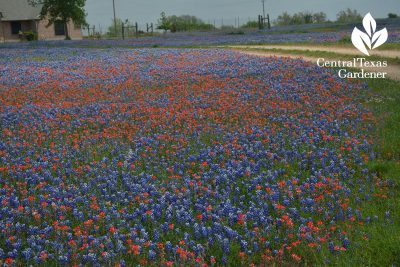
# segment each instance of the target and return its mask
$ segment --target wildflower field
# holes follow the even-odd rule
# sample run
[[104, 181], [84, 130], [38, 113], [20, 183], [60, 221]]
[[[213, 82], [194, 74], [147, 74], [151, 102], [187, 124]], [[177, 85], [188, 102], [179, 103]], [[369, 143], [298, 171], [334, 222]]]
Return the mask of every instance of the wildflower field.
[[382, 219], [382, 225], [391, 223], [390, 213], [382, 210], [386, 217], [363, 210], [373, 201], [386, 198], [391, 183], [381, 179], [367, 165], [376, 158], [371, 133], [377, 121], [361, 99], [369, 89], [364, 82], [339, 79], [335, 72], [300, 60], [285, 58], [260, 58], [218, 49], [132, 49], [31, 48], [22, 47], [0, 49], [0, 265], [9, 266], [43, 265], [52, 266], [222, 266], [250, 266], [327, 264], [349, 253], [370, 239], [363, 229], [367, 225]]
[[[115, 39], [103, 39], [95, 40], [91, 39], [77, 40], [73, 42], [57, 41], [44, 41], [0, 44], [4, 48], [42, 48], [46, 47], [53, 48], [67, 47], [74, 48], [78, 47], [83, 48], [113, 48], [117, 47], [126, 48], [152, 48], [159, 47], [172, 48], [181, 47], [192, 48], [235, 45], [250, 45], [273, 44], [316, 44], [320, 45], [333, 44], [350, 44], [350, 40], [348, 40], [348, 31], [320, 32], [306, 32], [300, 33], [292, 32], [288, 33], [276, 32], [248, 32], [235, 31], [231, 32], [201, 32], [156, 34], [153, 36], [144, 36], [137, 38], [126, 38], [125, 40]], [[400, 25], [396, 26], [388, 25], [389, 33], [388, 43], [397, 45], [400, 41]]]

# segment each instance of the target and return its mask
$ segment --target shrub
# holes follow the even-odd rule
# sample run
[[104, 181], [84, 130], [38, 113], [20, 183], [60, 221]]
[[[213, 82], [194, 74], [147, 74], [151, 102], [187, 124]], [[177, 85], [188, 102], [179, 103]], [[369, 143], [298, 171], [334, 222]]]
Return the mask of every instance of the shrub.
[[362, 16], [359, 14], [357, 10], [352, 10], [349, 8], [348, 8], [345, 10], [340, 11], [337, 15], [337, 22], [342, 23], [346, 23], [357, 22], [362, 20]]
[[22, 36], [28, 41], [34, 41], [38, 39], [37, 33], [32, 32], [28, 31], [30, 32], [22, 32]]
[[337, 42], [345, 44], [351, 43], [351, 37], [350, 36], [347, 36], [343, 37]]

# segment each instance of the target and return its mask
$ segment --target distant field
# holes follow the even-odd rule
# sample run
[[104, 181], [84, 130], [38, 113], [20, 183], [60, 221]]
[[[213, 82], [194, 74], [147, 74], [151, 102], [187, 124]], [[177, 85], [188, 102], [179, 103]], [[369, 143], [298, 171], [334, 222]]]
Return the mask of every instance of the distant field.
[[[213, 32], [198, 32], [176, 33], [158, 34], [154, 36], [150, 36], [137, 38], [131, 38], [123, 40], [115, 39], [93, 40], [87, 39], [79, 41], [46, 41], [27, 43], [18, 43], [18, 47], [41, 47], [45, 46], [52, 47], [75, 47], [98, 48], [107, 48], [118, 47], [131, 48], [184, 47], [188, 48], [197, 47], [208, 47], [230, 45], [250, 45], [273, 44], [298, 44], [341, 45], [346, 46], [351, 45], [350, 37], [352, 30], [349, 25], [343, 28], [339, 25], [335, 24], [329, 24], [329, 27], [334, 27], [338, 30], [328, 30], [325, 25], [307, 25], [284, 27], [277, 27], [270, 30], [264, 30], [260, 31], [256, 30], [246, 31], [235, 29], [224, 32], [217, 31]], [[379, 24], [379, 28], [387, 27], [389, 32], [389, 38], [387, 43], [387, 47], [393, 46], [393, 49], [397, 49], [400, 42], [400, 26], [397, 20], [393, 20], [392, 24], [385, 23]], [[0, 48], [15, 47], [15, 43], [9, 44], [0, 44]]]

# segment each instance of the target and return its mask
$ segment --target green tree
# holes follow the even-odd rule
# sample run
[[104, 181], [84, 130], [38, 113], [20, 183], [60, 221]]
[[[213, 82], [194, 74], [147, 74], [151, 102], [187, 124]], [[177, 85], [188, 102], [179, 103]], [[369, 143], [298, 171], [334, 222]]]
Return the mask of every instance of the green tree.
[[349, 8], [348, 8], [345, 10], [340, 11], [337, 15], [337, 22], [341, 23], [345, 23], [356, 22], [362, 20], [362, 16], [359, 14], [357, 10], [352, 10]]
[[116, 29], [114, 25], [114, 21], [112, 18], [112, 23], [108, 26], [106, 35], [107, 34], [109, 37], [113, 37], [122, 36], [122, 27], [123, 23], [125, 27], [125, 35], [127, 36], [131, 35], [133, 30], [134, 24], [128, 20], [126, 19], [124, 22], [122, 19], [118, 18], [117, 17], [115, 21], [116, 25]]
[[293, 25], [300, 25], [305, 23], [304, 16], [302, 13], [295, 13], [294, 15], [293, 13], [292, 19], [290, 24]]
[[66, 39], [70, 39], [67, 24], [71, 21], [73, 21], [75, 25], [86, 25], [86, 13], [84, 8], [86, 0], [27, 0], [32, 5], [42, 5], [42, 7], [40, 15], [41, 19], [47, 18], [49, 22], [47, 26], [54, 24], [57, 20], [61, 22], [65, 25]]
[[313, 13], [309, 11], [305, 11], [303, 12], [299, 12], [292, 15], [291, 15], [286, 12], [285, 12], [278, 16], [274, 23], [279, 26], [292, 25], [308, 24], [317, 23], [321, 23], [326, 22], [326, 13], [322, 12]]
[[280, 14], [277, 18], [274, 23], [275, 25], [280, 26], [286, 25], [290, 25], [292, 20], [292, 16], [285, 11], [285, 13], [284, 11], [281, 15]]
[[160, 15], [160, 19], [158, 20], [158, 24], [157, 29], [160, 29], [165, 31], [165, 32], [169, 30], [171, 30], [171, 24], [165, 13], [166, 12], [162, 12]]
[[200, 19], [194, 16], [189, 15], [185, 15], [175, 16], [177, 15], [168, 16], [163, 12], [162, 11], [160, 19], [158, 21], [158, 29], [161, 29], [165, 31], [170, 30], [171, 32], [192, 31], [201, 30], [199, 31], [206, 30], [210, 30], [214, 28], [214, 26], [210, 24], [205, 23]]
[[399, 16], [397, 14], [393, 13], [389, 13], [388, 16], [389, 19], [397, 18]]
[[327, 17], [326, 13], [322, 12], [318, 12], [313, 14], [313, 23], [325, 23], [327, 21]]
[[299, 15], [302, 20], [302, 23], [307, 24], [312, 24], [314, 22], [313, 19], [313, 13], [310, 12], [310, 11], [306, 11], [304, 12], [300, 12]]

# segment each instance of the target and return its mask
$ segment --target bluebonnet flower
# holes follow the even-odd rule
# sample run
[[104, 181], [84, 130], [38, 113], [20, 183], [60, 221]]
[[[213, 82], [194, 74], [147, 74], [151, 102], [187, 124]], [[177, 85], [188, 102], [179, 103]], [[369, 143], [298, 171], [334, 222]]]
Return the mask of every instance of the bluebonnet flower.
[[[349, 247], [351, 236], [336, 230], [326, 236], [326, 229], [337, 229], [338, 224], [363, 221], [361, 206], [377, 192], [376, 187], [394, 186], [376, 181], [376, 177], [366, 168], [365, 158], [374, 156], [365, 125], [369, 112], [354, 103], [365, 86], [339, 79], [331, 72], [294, 59], [272, 58], [261, 59], [224, 50], [170, 49], [142, 49], [135, 51], [116, 48], [84, 50], [60, 41], [61, 48], [35, 44], [35, 50], [27, 49], [23, 43], [0, 52], [1, 63], [0, 117], [2, 132], [0, 139], [0, 204], [0, 227], [3, 231], [4, 246], [0, 251], [0, 260], [11, 256], [17, 265], [31, 264], [44, 265], [53, 260], [62, 265], [76, 264], [87, 265], [129, 265], [132, 258], [139, 262], [165, 260], [169, 264], [192, 265], [194, 260], [226, 264], [233, 258], [237, 247], [250, 258], [257, 257], [279, 262], [282, 258], [297, 261], [304, 255], [287, 255], [286, 248], [301, 240], [318, 252], [326, 244], [331, 251], [337, 253]], [[206, 34], [204, 43], [248, 42], [242, 37], [216, 37]], [[337, 39], [337, 33], [327, 35], [317, 33], [298, 36], [319, 42], [325, 38]], [[161, 39], [153, 38], [123, 42], [130, 46], [147, 46]], [[194, 42], [195, 38], [174, 40], [166, 37], [165, 44], [186, 44]], [[213, 248], [222, 251], [222, 259], [211, 258]], [[273, 35], [271, 41], [282, 42], [282, 35]], [[115, 41], [101, 40], [98, 45], [115, 44]], [[251, 33], [255, 41], [263, 37]], [[378, 219], [373, 214], [366, 222]]]

